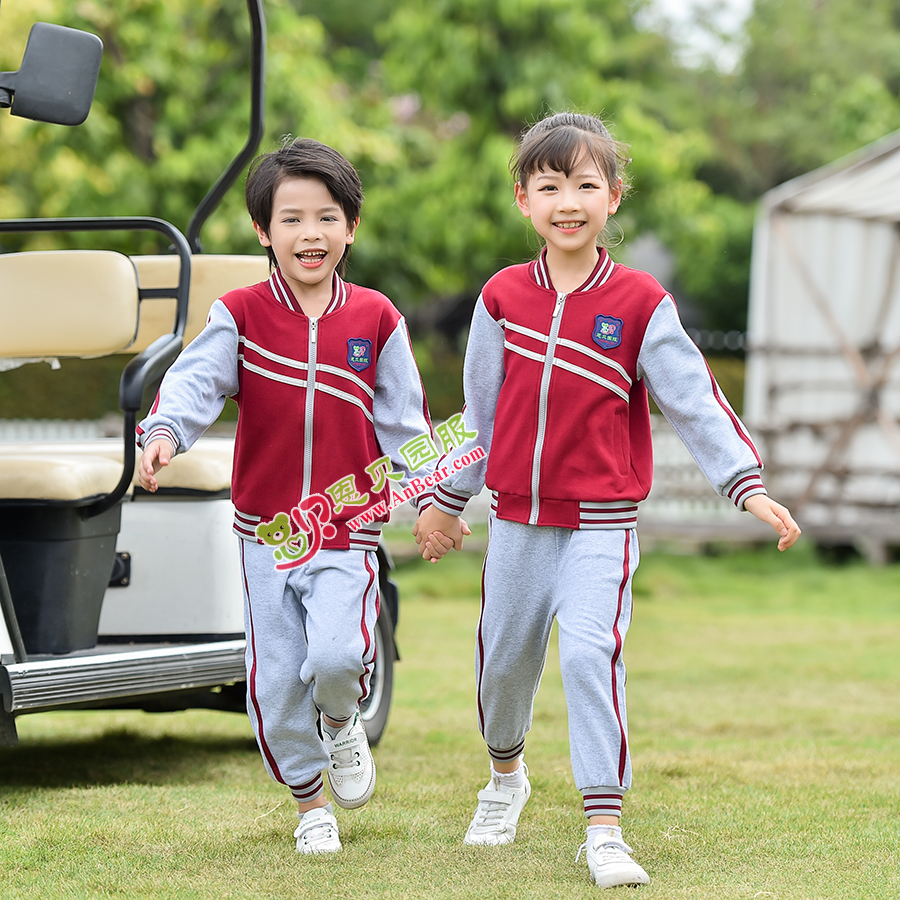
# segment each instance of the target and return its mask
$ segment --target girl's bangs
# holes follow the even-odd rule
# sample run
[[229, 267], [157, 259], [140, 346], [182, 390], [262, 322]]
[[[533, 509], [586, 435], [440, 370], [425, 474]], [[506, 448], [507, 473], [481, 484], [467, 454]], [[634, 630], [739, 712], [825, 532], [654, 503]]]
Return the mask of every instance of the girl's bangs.
[[558, 127], [547, 133], [529, 150], [524, 150], [519, 160], [518, 175], [527, 177], [538, 171], [551, 169], [569, 176], [580, 159], [587, 153], [602, 172], [606, 171], [601, 148], [595, 145], [599, 142], [590, 138], [596, 137], [574, 127]]

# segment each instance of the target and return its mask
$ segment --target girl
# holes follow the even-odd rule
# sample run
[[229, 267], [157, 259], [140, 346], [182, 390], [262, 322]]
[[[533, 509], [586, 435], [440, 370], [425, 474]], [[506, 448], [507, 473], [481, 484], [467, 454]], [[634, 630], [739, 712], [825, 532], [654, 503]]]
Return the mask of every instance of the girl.
[[[652, 466], [648, 391], [678, 432], [717, 491], [776, 529], [781, 551], [793, 545], [801, 532], [788, 511], [767, 496], [756, 449], [681, 324], [672, 298], [650, 275], [615, 263], [598, 241], [623, 198], [625, 154], [597, 117], [561, 112], [536, 123], [522, 138], [511, 164], [517, 206], [546, 244], [537, 261], [504, 269], [485, 285], [473, 315], [464, 368], [466, 431], [478, 434], [437, 464], [452, 472], [423, 503], [414, 533], [424, 558], [436, 562], [469, 531], [459, 517], [468, 499], [486, 484], [493, 494], [476, 649], [477, 711], [492, 770], [464, 839], [468, 845], [510, 844], [530, 789], [523, 753], [553, 621], [558, 625], [561, 669], [568, 710], [572, 767], [588, 822], [585, 850], [591, 878], [601, 887], [649, 883], [649, 876], [633, 858], [619, 826], [623, 798], [632, 778], [626, 717], [623, 643], [631, 620], [632, 578], [638, 563], [637, 508], [651, 488]], [[482, 462], [455, 473], [452, 462], [477, 442], [488, 453]]]

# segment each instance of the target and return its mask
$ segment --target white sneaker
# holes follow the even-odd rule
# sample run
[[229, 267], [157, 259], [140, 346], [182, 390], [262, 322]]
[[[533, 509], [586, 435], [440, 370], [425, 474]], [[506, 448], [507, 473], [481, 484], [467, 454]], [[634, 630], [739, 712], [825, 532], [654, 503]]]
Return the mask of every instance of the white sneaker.
[[300, 817], [300, 823], [294, 832], [297, 852], [307, 854], [331, 853], [340, 851], [342, 847], [339, 837], [336, 818], [333, 813], [333, 807], [329, 804], [324, 807], [316, 808], [308, 811]]
[[374, 790], [376, 777], [375, 763], [369, 746], [363, 722], [358, 710], [348, 723], [332, 735], [332, 729], [322, 720], [323, 743], [330, 759], [327, 775], [333, 798], [339, 806], [350, 809], [362, 806], [370, 799]]
[[586, 843], [581, 846], [576, 857], [576, 862], [585, 849], [591, 878], [600, 888], [607, 888], [621, 886], [649, 884], [650, 878], [644, 869], [631, 858], [633, 851], [611, 827], [607, 834], [600, 834], [590, 844]]
[[520, 814], [531, 793], [530, 783], [523, 763], [523, 770], [524, 783], [523, 787], [516, 789], [500, 785], [497, 779], [492, 776], [485, 789], [478, 792], [478, 806], [464, 838], [464, 844], [481, 846], [486, 845], [496, 846], [512, 843], [515, 839], [517, 824]]

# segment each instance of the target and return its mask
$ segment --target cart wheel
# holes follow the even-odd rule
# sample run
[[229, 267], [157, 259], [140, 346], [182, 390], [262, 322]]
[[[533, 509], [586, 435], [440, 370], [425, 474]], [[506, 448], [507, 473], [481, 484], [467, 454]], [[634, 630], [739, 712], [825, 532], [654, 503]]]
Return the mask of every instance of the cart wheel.
[[375, 628], [376, 658], [370, 681], [369, 695], [360, 707], [369, 743], [372, 747], [380, 741], [386, 726], [392, 697], [393, 681], [393, 669], [395, 658], [395, 647], [393, 637], [393, 625], [387, 604], [382, 604]]

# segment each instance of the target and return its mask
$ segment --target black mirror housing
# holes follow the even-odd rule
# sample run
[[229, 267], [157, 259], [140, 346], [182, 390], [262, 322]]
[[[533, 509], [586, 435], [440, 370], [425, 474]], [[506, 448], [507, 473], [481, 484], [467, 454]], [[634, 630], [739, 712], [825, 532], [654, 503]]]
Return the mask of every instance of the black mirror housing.
[[94, 96], [102, 57], [103, 45], [99, 37], [90, 33], [48, 23], [36, 23], [31, 30], [19, 71], [0, 73], [0, 105], [10, 106], [12, 115], [39, 121], [65, 125], [79, 125], [87, 118]]

